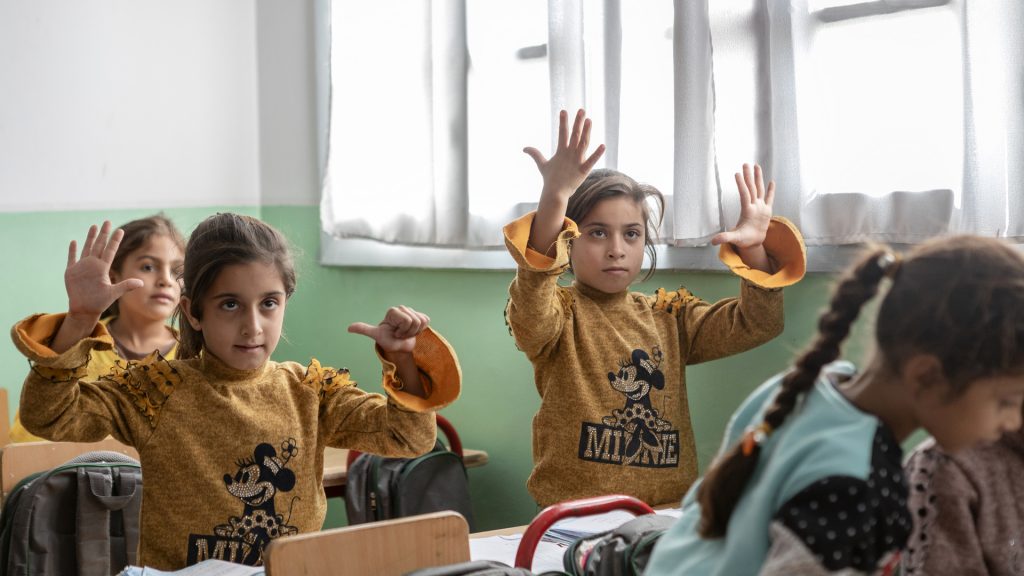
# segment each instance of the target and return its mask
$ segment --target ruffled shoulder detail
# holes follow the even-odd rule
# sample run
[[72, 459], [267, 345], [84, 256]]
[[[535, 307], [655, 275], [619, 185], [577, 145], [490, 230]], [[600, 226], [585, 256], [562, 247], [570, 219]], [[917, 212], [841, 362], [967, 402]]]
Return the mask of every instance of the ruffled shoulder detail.
[[[572, 310], [574, 303], [574, 299], [571, 291], [563, 286], [558, 286], [555, 291], [556, 296], [562, 309], [563, 315], [568, 317]], [[503, 314], [506, 327], [510, 335], [514, 338], [514, 334], [509, 315], [512, 302], [511, 297], [507, 299]], [[515, 345], [518, 349], [518, 344]]]
[[348, 368], [335, 369], [322, 367], [317, 359], [312, 359], [306, 370], [302, 384], [318, 392], [321, 403], [332, 396], [339, 390], [345, 387], [356, 386], [356, 382], [351, 379]]
[[673, 291], [667, 291], [663, 288], [659, 288], [654, 295], [648, 298], [648, 300], [653, 310], [658, 311], [665, 312], [676, 317], [683, 311], [690, 302], [700, 300], [683, 286], [678, 289]]
[[152, 428], [156, 427], [160, 410], [182, 380], [180, 372], [162, 355], [157, 350], [139, 361], [120, 361], [106, 374], [100, 375], [98, 379], [116, 384], [131, 400], [134, 405], [147, 420]]

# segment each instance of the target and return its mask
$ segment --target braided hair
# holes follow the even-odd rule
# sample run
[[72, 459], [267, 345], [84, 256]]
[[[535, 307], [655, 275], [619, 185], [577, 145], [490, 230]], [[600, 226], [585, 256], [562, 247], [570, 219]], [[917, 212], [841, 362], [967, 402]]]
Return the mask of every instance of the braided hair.
[[876, 349], [886, 370], [896, 371], [912, 354], [925, 353], [939, 358], [953, 395], [962, 394], [973, 381], [986, 377], [1024, 373], [1024, 255], [1002, 241], [974, 236], [952, 236], [921, 244], [899, 261], [885, 248], [873, 248], [850, 269], [835, 287], [828, 309], [820, 316], [818, 334], [810, 347], [798, 357], [792, 370], [783, 377], [779, 390], [760, 424], [747, 432], [743, 440], [713, 462], [697, 492], [702, 514], [698, 530], [703, 538], [718, 538], [725, 535], [729, 520], [757, 465], [762, 438], [782, 426], [804, 394], [813, 387], [823, 367], [839, 357], [841, 346], [864, 305], [877, 293], [881, 281], [887, 276], [894, 279], [880, 306], [875, 324]]

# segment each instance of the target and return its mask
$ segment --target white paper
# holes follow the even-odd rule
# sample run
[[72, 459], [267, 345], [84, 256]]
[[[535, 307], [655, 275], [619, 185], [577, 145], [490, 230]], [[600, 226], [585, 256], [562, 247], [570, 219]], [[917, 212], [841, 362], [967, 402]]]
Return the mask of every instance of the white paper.
[[[510, 566], [514, 566], [518, 548], [523, 535], [522, 534], [504, 535], [470, 539], [470, 555], [472, 560], [494, 560], [502, 562]], [[541, 540], [536, 547], [533, 560], [532, 571], [539, 572], [550, 570], [562, 570], [565, 546]]]
[[248, 566], [214, 559], [210, 559], [177, 571], [163, 571], [148, 567], [129, 566], [117, 576], [263, 576], [265, 572], [263, 567]]

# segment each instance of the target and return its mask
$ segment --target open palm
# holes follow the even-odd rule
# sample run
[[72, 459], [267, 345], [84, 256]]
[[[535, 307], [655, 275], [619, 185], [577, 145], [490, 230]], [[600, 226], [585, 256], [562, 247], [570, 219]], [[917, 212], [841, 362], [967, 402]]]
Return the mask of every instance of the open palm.
[[739, 248], [748, 248], [760, 246], [765, 239], [771, 219], [775, 187], [774, 181], [770, 181], [765, 188], [761, 167], [755, 164], [752, 171], [749, 164], [743, 164], [742, 173], [736, 173], [735, 177], [740, 197], [740, 215], [736, 226], [731, 230], [717, 234], [710, 240], [713, 245], [730, 243]]
[[143, 285], [142, 280], [130, 278], [113, 285], [109, 275], [111, 264], [123, 236], [123, 231], [119, 229], [110, 234], [111, 223], [107, 220], [98, 230], [96, 225], [91, 226], [82, 248], [81, 258], [77, 258], [77, 242], [72, 240], [69, 246], [67, 265], [64, 276], [69, 302], [69, 313], [98, 316], [125, 293]]
[[542, 176], [545, 189], [567, 195], [572, 193], [586, 177], [605, 151], [605, 147], [602, 143], [588, 156], [592, 123], [583, 109], [577, 111], [571, 132], [568, 127], [567, 111], [560, 110], [558, 140], [556, 150], [549, 160], [537, 149], [532, 147], [523, 148], [525, 152], [534, 160]]

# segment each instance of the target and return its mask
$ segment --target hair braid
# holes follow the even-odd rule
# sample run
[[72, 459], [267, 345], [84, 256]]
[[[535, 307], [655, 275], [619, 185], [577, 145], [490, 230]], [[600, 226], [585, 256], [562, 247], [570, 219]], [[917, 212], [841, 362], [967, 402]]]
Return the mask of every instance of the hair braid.
[[[841, 346], [864, 304], [874, 296], [893, 256], [886, 249], [876, 249], [861, 259], [834, 289], [828, 310], [820, 316], [818, 334], [813, 344], [797, 360], [793, 369], [783, 377], [779, 391], [765, 414], [764, 422], [771, 431], [779, 428], [793, 410], [801, 395], [812, 388], [823, 366], [838, 358]], [[705, 475], [697, 494], [701, 509], [700, 535], [705, 538], [718, 538], [724, 536], [732, 513], [757, 464], [760, 447], [756, 442], [746, 454], [741, 441], [716, 460]]]

